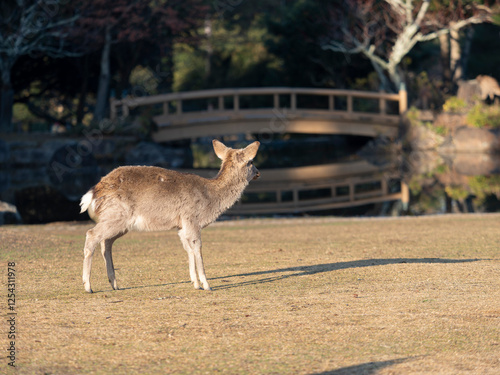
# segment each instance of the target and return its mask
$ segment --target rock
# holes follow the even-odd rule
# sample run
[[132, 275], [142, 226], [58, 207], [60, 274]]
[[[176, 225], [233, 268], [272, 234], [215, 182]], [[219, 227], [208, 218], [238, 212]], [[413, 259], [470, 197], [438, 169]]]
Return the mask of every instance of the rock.
[[118, 142], [115, 140], [106, 138], [94, 143], [93, 146], [92, 152], [95, 158], [98, 159], [112, 160], [119, 159], [119, 151], [117, 145]]
[[437, 134], [423, 125], [414, 125], [410, 126], [405, 137], [406, 140], [412, 150], [426, 151], [427, 150], [435, 150], [439, 145], [443, 143], [444, 137]]
[[47, 164], [55, 150], [68, 143], [68, 141], [62, 140], [46, 140], [43, 139], [39, 140], [17, 141], [10, 142], [7, 144], [8, 152], [8, 157], [7, 161], [10, 165], [19, 166], [42, 166]]
[[0, 225], [11, 224], [21, 224], [22, 222], [21, 216], [20, 216], [16, 206], [6, 202], [0, 201]]
[[478, 154], [464, 153], [456, 153], [452, 159], [452, 168], [456, 173], [468, 176], [485, 175], [500, 174], [500, 158], [495, 154], [488, 154], [482, 153]]
[[453, 142], [453, 138], [450, 134], [450, 136], [446, 137], [442, 143], [437, 149], [438, 152], [445, 155], [452, 154], [456, 152], [456, 148]]
[[457, 129], [463, 127], [466, 123], [466, 115], [462, 114], [450, 113], [441, 113], [437, 115], [433, 125], [436, 127], [443, 127], [449, 130], [449, 134], [454, 134]]
[[473, 104], [476, 99], [481, 96], [481, 89], [479, 83], [474, 78], [473, 80], [463, 81], [462, 80], [458, 82], [459, 89], [458, 87], [457, 97], [467, 103]]
[[391, 166], [401, 159], [402, 151], [402, 146], [400, 142], [396, 142], [384, 136], [380, 136], [368, 142], [357, 154], [359, 156], [376, 166], [385, 167]]
[[404, 159], [403, 158], [404, 164], [402, 170], [406, 173], [410, 175], [427, 175], [431, 174], [437, 168], [444, 163], [441, 155], [436, 152], [436, 151], [413, 151], [406, 155]]
[[481, 129], [466, 127], [465, 126], [456, 130], [453, 140], [453, 144], [456, 152], [476, 152], [491, 153], [500, 152], [500, 138], [495, 132], [485, 129]]

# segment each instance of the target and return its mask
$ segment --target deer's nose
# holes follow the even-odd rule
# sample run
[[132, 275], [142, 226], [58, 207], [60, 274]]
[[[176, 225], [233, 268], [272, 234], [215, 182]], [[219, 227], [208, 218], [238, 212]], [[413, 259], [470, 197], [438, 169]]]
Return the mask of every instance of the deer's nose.
[[258, 170], [253, 178], [253, 180], [255, 180], [259, 178], [260, 177], [260, 173]]

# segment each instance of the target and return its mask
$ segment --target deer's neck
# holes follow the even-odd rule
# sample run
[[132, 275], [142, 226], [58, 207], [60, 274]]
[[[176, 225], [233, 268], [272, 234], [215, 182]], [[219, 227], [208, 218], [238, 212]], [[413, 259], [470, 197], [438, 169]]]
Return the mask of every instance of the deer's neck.
[[215, 193], [217, 194], [217, 211], [220, 211], [220, 214], [230, 208], [241, 196], [248, 183], [249, 183], [244, 175], [238, 174], [238, 170], [231, 168], [223, 163], [221, 169], [216, 177], [213, 181], [215, 189]]

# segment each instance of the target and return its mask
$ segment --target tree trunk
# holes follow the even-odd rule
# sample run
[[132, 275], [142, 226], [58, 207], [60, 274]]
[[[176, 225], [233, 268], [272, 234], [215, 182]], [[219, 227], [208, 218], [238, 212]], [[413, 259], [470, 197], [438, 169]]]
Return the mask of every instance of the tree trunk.
[[453, 25], [450, 25], [450, 67], [453, 74], [452, 79], [454, 83], [461, 79], [462, 79], [463, 73], [462, 67], [460, 63], [461, 59], [461, 54], [462, 54], [459, 37], [459, 29], [454, 28]]
[[474, 36], [474, 28], [470, 26], [466, 29], [465, 36], [465, 41], [464, 46], [462, 52], [461, 62], [462, 70], [462, 78], [466, 78], [468, 74], [468, 73], [467, 69], [472, 45], [472, 40]]
[[393, 65], [389, 65], [387, 69], [389, 76], [390, 80], [394, 87], [390, 90], [387, 91], [392, 92], [398, 92], [401, 86], [402, 80], [402, 75], [399, 69], [398, 63]]
[[449, 89], [451, 89], [450, 85], [451, 83], [452, 73], [450, 65], [450, 48], [449, 33], [439, 35], [440, 49], [440, 58], [442, 70], [443, 81], [445, 86]]
[[2, 69], [1, 73], [0, 94], [0, 132], [8, 133], [12, 131], [12, 112], [14, 93], [12, 89], [11, 82], [11, 73], [13, 62], [2, 61], [1, 67]]
[[205, 26], [206, 48], [206, 53], [207, 53], [205, 61], [205, 83], [209, 83], [211, 76], [212, 72], [213, 56], [212, 33], [212, 20], [209, 18], [205, 18]]
[[13, 90], [9, 87], [2, 86], [0, 94], [0, 132], [9, 133], [12, 131], [12, 117], [13, 95]]
[[76, 121], [79, 125], [83, 121], [86, 98], [88, 89], [89, 73], [89, 64], [88, 59], [89, 61], [88, 55], [83, 57], [81, 66], [82, 82], [78, 99], [78, 103], [76, 113]]
[[128, 95], [135, 96], [142, 96], [150, 94], [145, 87], [130, 87], [130, 77], [134, 67], [136, 67], [139, 60], [143, 53], [142, 43], [134, 43], [127, 46], [121, 46], [120, 53], [116, 61], [118, 66], [119, 79], [116, 85], [115, 99], [122, 99]]
[[391, 92], [392, 91], [390, 85], [390, 84], [386, 76], [383, 68], [372, 59], [370, 59], [372, 65], [375, 70], [380, 81], [380, 89], [387, 92]]
[[107, 26], [105, 30], [105, 40], [102, 52], [101, 59], [100, 74], [95, 108], [94, 113], [94, 121], [100, 121], [105, 118], [106, 112], [108, 105], [108, 101], [110, 82], [111, 77], [110, 72], [110, 65], [111, 35], [111, 26]]
[[173, 55], [173, 51], [170, 47], [164, 52], [166, 57], [163, 58], [161, 63], [159, 67], [158, 73], [161, 78], [159, 85], [159, 90], [165, 92], [172, 92], [173, 88], [173, 74], [174, 70]]

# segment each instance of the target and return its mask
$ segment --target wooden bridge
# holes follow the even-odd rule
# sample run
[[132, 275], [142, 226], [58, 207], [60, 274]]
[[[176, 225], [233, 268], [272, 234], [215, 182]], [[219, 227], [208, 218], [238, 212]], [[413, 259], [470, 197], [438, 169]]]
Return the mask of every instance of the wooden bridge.
[[[246, 188], [243, 198], [227, 212], [234, 215], [245, 214], [265, 214], [309, 212], [334, 209], [396, 200], [400, 200], [407, 205], [409, 201], [409, 191], [406, 184], [399, 182], [392, 184], [387, 174], [365, 161], [358, 161], [314, 166], [260, 170], [261, 178], [253, 182]], [[201, 175], [205, 177], [214, 177], [218, 171], [214, 170], [183, 170]]]
[[[248, 133], [255, 134], [262, 140], [274, 133], [337, 134], [358, 135], [374, 137], [381, 135], [392, 137], [398, 136], [401, 116], [407, 109], [406, 90], [395, 94], [346, 90], [272, 87], [261, 88], [221, 89], [174, 93], [154, 96], [111, 100], [111, 119], [133, 115], [136, 108], [148, 109], [159, 129], [153, 134], [153, 139], [159, 142], [202, 137]], [[304, 167], [261, 170], [261, 179], [251, 182], [242, 199], [230, 210], [229, 214], [262, 214], [308, 212], [348, 207], [394, 200], [401, 200], [407, 204], [409, 199], [408, 187], [403, 184], [394, 192], [386, 175], [376, 167], [364, 161]], [[191, 172], [213, 178], [218, 171], [196, 170]]]
[[153, 135], [154, 141], [161, 142], [190, 138], [246, 133], [258, 134], [261, 138], [277, 133], [336, 134], [358, 135], [374, 137], [380, 135], [395, 137], [399, 132], [400, 117], [407, 109], [407, 92], [403, 90], [396, 94], [347, 90], [275, 87], [259, 88], [220, 89], [173, 93], [162, 95], [111, 100], [111, 119], [129, 116], [137, 107], [149, 107], [158, 129]]

